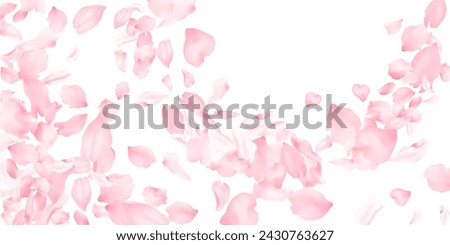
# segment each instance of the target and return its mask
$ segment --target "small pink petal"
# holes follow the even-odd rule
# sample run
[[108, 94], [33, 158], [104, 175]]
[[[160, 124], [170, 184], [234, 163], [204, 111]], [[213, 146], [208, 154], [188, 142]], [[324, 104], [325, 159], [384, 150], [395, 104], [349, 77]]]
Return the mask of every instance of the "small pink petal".
[[67, 121], [65, 122], [57, 122], [56, 121], [55, 126], [57, 129], [57, 134], [60, 135], [67, 137], [77, 134], [82, 131], [86, 123], [87, 118], [87, 114], [80, 114], [82, 115], [78, 115], [74, 116]]
[[394, 84], [396, 83], [390, 82], [384, 85], [379, 89], [378, 90], [378, 91], [380, 95], [385, 95], [389, 94], [394, 90], [396, 85]]
[[45, 146], [48, 147], [54, 144], [57, 138], [57, 134], [55, 128], [51, 125], [43, 123], [39, 123], [36, 129], [33, 133], [36, 139], [37, 140]]
[[127, 55], [124, 51], [118, 50], [114, 52], [115, 56], [116, 62], [118, 69], [124, 72], [126, 72], [126, 65]]
[[156, 20], [153, 18], [147, 15], [145, 15], [138, 19], [136, 24], [135, 27], [138, 31], [143, 32], [148, 31], [152, 31], [156, 25]]
[[316, 147], [316, 152], [323, 151], [323, 150], [331, 148], [333, 144], [332, 140], [330, 136], [327, 136], [327, 137], [319, 142]]
[[6, 171], [11, 178], [16, 179], [19, 175], [19, 171], [17, 167], [17, 166], [13, 160], [9, 159], [8, 158], [5, 162], [6, 166], [5, 167]]
[[6, 82], [11, 84], [19, 80], [19, 77], [17, 72], [13, 69], [9, 67], [2, 67], [0, 71], [1, 78]]
[[412, 192], [401, 189], [397, 188], [398, 189], [393, 189], [390, 194], [390, 197], [394, 200], [397, 205], [404, 206], [408, 201], [411, 195], [411, 193]]
[[416, 55], [411, 63], [412, 68], [413, 67], [414, 71], [418, 76], [420, 80], [424, 77], [431, 82], [435, 80], [439, 76], [441, 69], [441, 64], [438, 46], [435, 44], [425, 48], [418, 53]]
[[304, 188], [306, 189], [301, 189], [293, 193], [289, 198], [292, 204], [291, 209], [293, 213], [299, 216], [303, 219], [308, 220], [315, 220], [320, 219], [327, 214], [330, 208], [334, 205], [326, 199], [323, 194], [312, 189], [308, 189]]
[[129, 94], [129, 87], [127, 82], [121, 82], [116, 85], [116, 91], [115, 89], [117, 99], [121, 100], [124, 96]]
[[193, 66], [198, 67], [204, 62], [204, 57], [211, 55], [215, 48], [215, 42], [214, 38], [210, 35], [200, 30], [192, 28], [188, 28], [185, 33], [184, 54], [186, 61]]
[[89, 225], [89, 222], [87, 216], [82, 211], [78, 210], [74, 212], [74, 218], [75, 222], [79, 225]]
[[366, 85], [362, 84], [354, 84], [352, 88], [352, 90], [353, 94], [363, 102], [366, 100], [370, 92], [370, 88]]
[[113, 203], [119, 201], [124, 201], [131, 197], [132, 192], [134, 186], [132, 177], [129, 175], [119, 175], [115, 174], [107, 177], [107, 179], [111, 185], [109, 186], [102, 186], [100, 192], [100, 196], [98, 197], [98, 201], [108, 203]]
[[0, 36], [3, 36], [13, 38], [20, 40], [21, 39], [21, 35], [19, 30], [15, 27], [7, 23], [3, 20], [1, 18], [0, 23]]
[[42, 82], [48, 85], [52, 85], [55, 84], [60, 81], [65, 79], [66, 78], [70, 76], [70, 73], [66, 71], [60, 70], [58, 70], [51, 73], [47, 76], [44, 78]]
[[378, 212], [384, 207], [382, 205], [379, 199], [371, 198], [363, 207], [358, 210], [357, 215], [357, 220], [358, 224], [365, 225], [370, 225]]
[[216, 210], [218, 211], [222, 210], [225, 206], [225, 204], [229, 201], [230, 197], [230, 189], [228, 185], [219, 181], [215, 181], [212, 186], [212, 188], [216, 202]]
[[450, 169], [447, 169], [444, 165], [440, 164], [438, 165], [433, 165], [427, 168], [427, 169], [424, 174], [424, 175], [427, 179], [429, 187], [433, 190], [439, 192], [445, 192], [450, 190]]
[[322, 100], [322, 96], [318, 94], [312, 92], [308, 92], [305, 96], [305, 105], [318, 105], [320, 104]]
[[173, 85], [169, 75], [165, 75], [162, 80], [163, 84], [167, 87], [169, 91], [171, 91], [173, 87]]
[[22, 21], [27, 17], [28, 13], [28, 11], [26, 11], [22, 9], [22, 10], [17, 11], [13, 16], [13, 22], [17, 23], [18, 22]]
[[179, 164], [179, 159], [177, 154], [173, 153], [166, 153], [162, 156], [164, 157], [163, 164], [166, 168], [174, 174], [181, 178], [188, 180], [190, 180], [190, 178], [185, 171]]
[[425, 13], [424, 22], [425, 26], [429, 26], [433, 28], [436, 28], [441, 24], [445, 17], [446, 13], [446, 4], [445, 0], [433, 0], [428, 6]]
[[137, 167], [142, 168], [146, 168], [150, 167], [150, 165], [156, 161], [156, 159], [152, 150], [146, 147], [142, 146], [137, 146], [133, 147], [128, 147], [128, 156], [130, 161]]
[[118, 11], [115, 15], [114, 20], [114, 28], [117, 29], [117, 28], [122, 26], [129, 22], [130, 17], [131, 19], [132, 12], [130, 9], [126, 8], [122, 8], [122, 9]]
[[86, 32], [96, 26], [100, 21], [103, 15], [103, 13], [106, 8], [105, 6], [99, 5], [90, 5], [92, 6], [87, 6], [83, 7], [78, 11], [73, 20], [73, 26], [77, 31], [78, 34], [82, 34]]
[[173, 0], [148, 0], [148, 6], [151, 11], [157, 16], [160, 17], [164, 17], [162, 18], [169, 16], [173, 11], [175, 5], [175, 1]]
[[448, 209], [444, 206], [441, 205], [440, 210], [440, 219], [442, 224], [445, 225], [447, 224], [449, 215], [450, 213]]
[[139, 203], [128, 203], [114, 202], [114, 203], [107, 205], [106, 208], [113, 223], [120, 225], [165, 225], [169, 224], [169, 219], [153, 207], [145, 204]]
[[29, 11], [34, 9], [35, 10], [40, 13], [43, 13], [45, 10], [45, 1], [43, 0], [21, 0], [22, 8], [23, 11]]
[[291, 146], [285, 143], [284, 142], [281, 152], [281, 164], [286, 168], [288, 173], [294, 178], [297, 178], [304, 177], [306, 173], [306, 167], [304, 162], [304, 158], [298, 150]]
[[240, 193], [231, 200], [227, 208], [225, 213], [222, 217], [220, 221], [221, 225], [254, 225], [258, 223], [259, 216], [255, 209], [256, 205], [257, 205], [256, 200], [252, 195], [245, 193]]
[[441, 67], [440, 75], [442, 80], [442, 81], [446, 82], [450, 81], [450, 66], [448, 64], [444, 63]]
[[173, 50], [172, 45], [170, 40], [166, 40], [160, 42], [157, 49], [157, 56], [166, 67], [169, 67], [173, 57]]
[[38, 157], [38, 153], [33, 145], [27, 144], [22, 142], [20, 143], [16, 143], [12, 145], [9, 146], [8, 149], [10, 151], [12, 159], [18, 164], [21, 165], [25, 165], [30, 163], [34, 163], [37, 161]]
[[410, 102], [415, 93], [413, 90], [408, 87], [401, 87], [397, 89], [396, 89], [394, 93], [393, 94], [393, 100], [394, 104], [397, 104], [402, 106]]
[[427, 147], [427, 143], [423, 140], [422, 140], [408, 147], [405, 147], [399, 150], [399, 152], [391, 158], [392, 161], [405, 162], [416, 162], [420, 160], [425, 154]]
[[213, 93], [208, 102], [209, 103], [215, 103], [219, 101], [225, 94], [229, 89], [228, 81], [225, 79], [217, 79], [219, 80], [215, 80], [213, 84]]
[[8, 15], [10, 13], [14, 11], [14, 10], [17, 6], [17, 4], [13, 3], [4, 3], [0, 5], [0, 19], [2, 19]]
[[72, 108], [79, 108], [86, 107], [87, 105], [86, 99], [86, 95], [82, 88], [80, 86], [76, 85], [68, 86], [69, 85], [64, 85], [61, 90], [61, 94], [62, 102]]
[[177, 223], [178, 224], [185, 224], [189, 223], [194, 219], [198, 212], [199, 211], [193, 208], [188, 204], [180, 202], [175, 202], [167, 207], [166, 210], [168, 214], [168, 218], [173, 222]]
[[412, 68], [411, 67], [409, 63], [402, 59], [399, 59], [394, 61], [389, 64], [389, 69], [388, 73], [393, 79], [398, 80], [404, 78], [407, 72], [411, 71]]
[[86, 177], [82, 178], [80, 178], [76, 179], [73, 185], [71, 194], [74, 200], [80, 209], [85, 210], [91, 199], [91, 195], [92, 195], [90, 183], [89, 179]]
[[292, 192], [282, 188], [279, 188], [266, 181], [262, 182], [254, 185], [253, 189], [253, 193], [257, 198], [261, 198], [265, 200], [272, 201], [283, 201], [287, 199], [288, 199]]
[[395, 34], [396, 33], [400, 31], [402, 24], [403, 19], [401, 19], [394, 21], [383, 24], [386, 29], [389, 35]]
[[161, 205], [166, 204], [167, 197], [166, 195], [166, 191], [164, 190], [152, 187], [146, 187], [143, 191], [142, 196], [143, 194], [146, 203], [154, 207], [160, 206]]
[[168, 95], [157, 92], [151, 91], [147, 91], [140, 95], [138, 99], [137, 98], [137, 103], [144, 106], [148, 105], [152, 105], [157, 104], [164, 100], [168, 98]]
[[411, 26], [407, 27], [403, 33], [402, 38], [402, 51], [410, 51], [419, 50], [423, 44], [425, 44], [429, 38], [430, 34], [427, 30], [425, 26], [421, 25], [417, 25], [419, 26]]
[[195, 80], [193, 76], [190, 72], [183, 69], [182, 72], [184, 80], [184, 86], [187, 88], [191, 87], [195, 82]]
[[54, 7], [53, 6], [50, 12], [49, 12], [47, 20], [48, 20], [50, 28], [57, 32], [61, 32], [64, 31], [64, 28], [67, 23], [67, 18], [65, 14], [60, 10]]

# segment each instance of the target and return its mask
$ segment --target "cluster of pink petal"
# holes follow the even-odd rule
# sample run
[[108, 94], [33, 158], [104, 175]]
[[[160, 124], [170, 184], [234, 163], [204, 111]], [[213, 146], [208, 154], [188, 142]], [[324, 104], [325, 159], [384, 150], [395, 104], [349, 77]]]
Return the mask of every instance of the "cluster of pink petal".
[[[183, 224], [191, 222], [201, 210], [182, 202], [167, 203], [166, 190], [147, 186], [142, 192], [145, 202], [141, 203], [130, 200], [133, 190], [133, 177], [110, 172], [116, 156], [111, 132], [101, 127], [107, 120], [100, 112], [93, 121], [87, 122], [87, 114], [80, 113], [63, 122], [55, 122], [55, 115], [61, 110], [87, 107], [86, 92], [78, 85], [64, 85], [60, 92], [61, 98], [49, 98], [48, 86], [65, 79], [70, 73], [56, 72], [43, 79], [38, 75], [47, 69], [48, 50], [55, 46], [59, 35], [66, 28], [73, 28], [80, 35], [93, 29], [101, 21], [109, 21], [135, 44], [134, 53], [127, 53], [119, 48], [113, 52], [119, 70], [126, 71], [128, 62], [133, 64], [132, 70], [138, 80], [146, 78], [154, 62], [158, 60], [166, 67], [170, 67], [174, 55], [183, 55], [189, 69], [198, 69], [214, 51], [215, 39], [209, 33], [193, 28], [186, 29], [183, 54], [175, 54], [170, 39], [153, 44], [152, 31], [157, 28], [166, 27], [182, 20], [195, 11], [195, 0], [148, 0], [148, 10], [143, 11], [132, 7], [123, 8], [115, 14], [114, 20], [102, 20], [106, 6], [94, 5], [82, 7], [67, 26], [68, 19], [62, 10], [52, 7], [49, 11], [41, 0], [22, 0], [20, 6], [10, 2], [0, 5], [0, 36], [16, 39], [19, 43], [12, 51], [2, 57], [0, 75], [4, 83], [21, 83], [27, 99], [26, 103], [15, 95], [14, 91], [0, 90], [0, 151], [9, 151], [9, 158], [0, 161], [1, 168], [8, 185], [0, 188], [3, 207], [2, 220], [8, 224], [65, 224], [74, 221], [78, 224], [89, 224], [87, 212], [91, 212], [96, 218], [109, 218], [114, 224]], [[363, 103], [367, 103], [367, 113], [359, 116], [348, 107], [339, 114], [348, 128], [343, 128], [334, 123], [325, 139], [315, 146], [286, 129], [281, 121], [275, 131], [262, 126], [252, 130], [233, 129], [228, 131], [186, 128], [180, 129], [173, 125], [174, 110], [168, 109], [168, 135], [187, 148], [185, 159], [190, 162], [199, 162], [205, 167], [225, 177], [243, 174], [254, 181], [253, 191], [230, 196], [230, 186], [218, 180], [212, 184], [211, 198], [215, 198], [217, 212], [224, 210], [220, 224], [257, 224], [259, 216], [256, 208], [258, 199], [290, 202], [292, 213], [307, 221], [323, 218], [334, 204], [313, 187], [323, 183], [321, 171], [323, 162], [319, 154], [335, 144], [344, 146], [346, 157], [330, 161], [348, 168], [371, 170], [388, 161], [417, 161], [425, 154], [426, 142], [420, 141], [393, 153], [398, 141], [398, 130], [405, 128], [409, 130], [411, 125], [421, 120], [420, 104], [433, 99], [433, 83], [439, 78], [444, 81], [450, 81], [450, 66], [441, 61], [440, 53], [441, 45], [432, 34], [432, 28], [437, 28], [445, 17], [445, 0], [433, 0], [427, 9], [423, 24], [406, 27], [401, 38], [403, 52], [417, 52], [411, 61], [401, 59], [390, 62], [388, 73], [394, 81], [381, 86], [378, 91], [386, 100], [369, 100], [373, 91], [367, 85], [355, 84], [352, 93]], [[137, 168], [148, 168], [157, 161], [156, 155], [164, 156], [161, 164], [181, 179], [192, 180], [180, 164], [179, 156], [172, 153], [156, 153], [147, 146], [128, 146], [128, 160]], [[30, 10], [47, 16], [48, 26], [33, 40], [22, 40], [21, 32], [4, 18], [14, 12], [14, 22], [24, 20]], [[81, 153], [68, 159], [55, 159], [47, 152], [61, 137], [82, 134]], [[434, 165], [424, 173], [432, 190], [443, 192], [450, 190], [450, 170], [443, 165]], [[207, 100], [192, 92], [184, 92], [180, 99], [183, 104], [192, 96], [202, 109], [206, 103], [218, 102], [229, 89], [227, 80], [219, 79], [212, 84], [214, 92]], [[155, 104], [169, 97], [165, 93], [146, 91], [138, 98], [140, 104]], [[371, 202], [362, 211], [360, 223], [370, 223], [382, 206]], [[411, 194], [408, 190], [395, 189], [390, 194], [397, 204], [405, 205]], [[188, 88], [196, 85], [193, 73], [186, 68], [180, 71], [184, 78], [184, 86]], [[130, 92], [128, 83], [122, 82], [116, 86], [115, 93], [119, 101]], [[295, 178], [303, 187], [295, 191], [285, 189], [283, 183], [286, 178]], [[389, 35], [401, 30], [402, 20], [385, 24]], [[307, 93], [305, 100], [306, 104], [320, 103], [321, 97], [314, 93]], [[76, 210], [66, 210], [67, 192], [78, 206]], [[168, 74], [160, 79], [170, 92], [174, 86]], [[100, 189], [99, 197], [93, 196], [92, 188], [96, 184]], [[446, 220], [448, 209], [441, 207], [442, 219]], [[73, 183], [65, 183], [70, 175], [78, 176]], [[188, 120], [185, 114], [178, 111], [180, 120]], [[200, 119], [208, 116], [196, 113]]]

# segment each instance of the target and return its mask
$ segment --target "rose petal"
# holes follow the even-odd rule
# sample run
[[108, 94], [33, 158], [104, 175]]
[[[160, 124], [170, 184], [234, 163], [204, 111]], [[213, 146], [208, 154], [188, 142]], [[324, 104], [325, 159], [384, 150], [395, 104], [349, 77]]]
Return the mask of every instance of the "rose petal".
[[184, 54], [186, 61], [193, 66], [198, 67], [204, 62], [204, 57], [211, 55], [215, 48], [215, 42], [214, 38], [210, 35], [200, 30], [192, 28], [188, 28], [185, 33]]
[[99, 5], [92, 5], [90, 6], [86, 6], [81, 8], [76, 14], [73, 20], [73, 26], [77, 31], [78, 34], [82, 34], [95, 27], [100, 21], [103, 15], [103, 13], [106, 8], [105, 6]]
[[221, 225], [255, 225], [258, 221], [258, 214], [255, 210], [256, 204], [257, 206], [256, 200], [252, 195], [245, 193], [240, 193], [231, 200], [227, 208], [225, 213], [222, 217], [220, 221]]
[[146, 147], [142, 146], [136, 146], [132, 147], [128, 147], [128, 156], [130, 161], [137, 167], [142, 168], [146, 168], [150, 167], [150, 165], [156, 161], [156, 159], [152, 150]]
[[177, 223], [178, 224], [185, 224], [189, 223], [194, 219], [198, 212], [199, 211], [193, 208], [188, 204], [180, 202], [175, 202], [167, 207], [166, 210], [168, 214], [169, 219], [173, 222]]

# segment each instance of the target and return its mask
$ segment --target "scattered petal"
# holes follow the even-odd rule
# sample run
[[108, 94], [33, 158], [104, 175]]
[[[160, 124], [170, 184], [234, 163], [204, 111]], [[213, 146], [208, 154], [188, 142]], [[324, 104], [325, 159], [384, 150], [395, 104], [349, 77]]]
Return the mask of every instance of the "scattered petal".
[[219, 211], [223, 209], [230, 198], [230, 189], [228, 185], [219, 181], [215, 181], [212, 186], [212, 188], [216, 202], [216, 210]]
[[185, 33], [184, 54], [186, 61], [193, 66], [198, 67], [204, 62], [204, 57], [211, 55], [215, 48], [215, 42], [214, 38], [210, 35], [200, 30], [192, 28], [188, 28]]
[[194, 219], [198, 212], [199, 211], [193, 208], [188, 204], [180, 202], [175, 202], [167, 207], [166, 210], [168, 214], [168, 218], [173, 222], [177, 223], [178, 224], [185, 224], [189, 223]]
[[90, 5], [92, 6], [87, 6], [83, 7], [78, 11], [73, 20], [73, 26], [77, 31], [78, 34], [82, 34], [95, 27], [100, 21], [103, 15], [103, 13], [106, 8], [105, 6], [99, 5]]
[[113, 223], [119, 225], [166, 225], [170, 222], [166, 217], [157, 210], [151, 206], [145, 204], [139, 203], [135, 203], [123, 202], [125, 203], [118, 202], [114, 202], [114, 203], [107, 205], [106, 208]]
[[114, 21], [114, 28], [117, 29], [117, 28], [122, 26], [129, 22], [130, 17], [131, 19], [132, 12], [131, 10], [127, 8], [124, 8], [120, 10], [115, 14]]
[[173, 57], [173, 50], [172, 45], [170, 40], [166, 40], [160, 42], [157, 49], [157, 56], [166, 67], [169, 67]]
[[433, 190], [439, 192], [445, 192], [450, 190], [450, 169], [447, 169], [444, 165], [440, 164], [438, 165], [433, 165], [427, 168], [424, 174], [424, 175], [427, 179], [429, 187]]
[[79, 108], [86, 107], [87, 105], [86, 99], [86, 95], [82, 88], [80, 86], [76, 85], [68, 86], [69, 85], [64, 85], [61, 90], [61, 94], [62, 102], [72, 108]]
[[433, 0], [428, 6], [426, 10], [425, 15], [424, 22], [425, 26], [429, 26], [433, 28], [437, 28], [442, 22], [445, 17], [446, 13], [446, 4], [445, 0]]
[[65, 14], [60, 10], [54, 7], [53, 6], [50, 12], [49, 12], [47, 20], [48, 20], [50, 28], [57, 32], [61, 32], [64, 31], [64, 28], [67, 23], [67, 18]]
[[90, 201], [92, 193], [91, 190], [90, 182], [88, 178], [84, 177], [85, 178], [80, 178], [76, 179], [73, 185], [71, 194], [78, 207], [82, 209], [82, 210], [86, 210], [86, 208]]
[[398, 20], [390, 22], [384, 24], [384, 26], [386, 29], [389, 35], [395, 34], [396, 33], [400, 31], [402, 24], [403, 19], [399, 19], [401, 20]]
[[289, 198], [292, 204], [291, 209], [293, 213], [299, 216], [303, 219], [308, 220], [315, 220], [320, 219], [327, 214], [330, 209], [333, 205], [333, 204], [325, 198], [323, 194], [312, 189], [303, 188], [297, 191], [292, 194]]
[[404, 206], [408, 201], [411, 195], [411, 193], [412, 192], [401, 189], [398, 188], [391, 191], [390, 196], [395, 202], [397, 205]]
[[177, 154], [171, 153], [165, 153], [164, 156], [163, 165], [167, 168], [174, 174], [181, 178], [188, 180], [190, 180], [190, 178], [185, 171], [179, 164], [179, 159]]
[[152, 150], [146, 147], [142, 146], [135, 146], [133, 147], [128, 147], [128, 156], [130, 160], [136, 167], [143, 168], [149, 168], [152, 163], [156, 162], [156, 159]]
[[366, 100], [370, 92], [370, 88], [366, 85], [362, 84], [354, 84], [352, 90], [353, 94], [363, 102]]
[[258, 214], [255, 210], [256, 204], [257, 206], [256, 200], [252, 195], [245, 193], [240, 193], [231, 200], [227, 208], [225, 213], [222, 217], [220, 221], [221, 225], [252, 225], [257, 224], [258, 220]]

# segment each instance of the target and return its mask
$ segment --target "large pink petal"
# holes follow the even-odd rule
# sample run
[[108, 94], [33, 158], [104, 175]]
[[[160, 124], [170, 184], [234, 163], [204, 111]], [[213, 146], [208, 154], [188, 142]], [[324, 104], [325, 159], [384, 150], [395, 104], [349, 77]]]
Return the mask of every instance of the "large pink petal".
[[146, 168], [150, 167], [150, 165], [156, 161], [156, 158], [152, 150], [146, 147], [142, 146], [137, 146], [131, 147], [132, 146], [128, 147], [128, 156], [130, 161], [137, 167], [142, 168]]
[[82, 209], [82, 210], [86, 210], [86, 208], [89, 203], [90, 202], [92, 193], [89, 179], [86, 177], [82, 178], [80, 178], [76, 179], [73, 185], [71, 194], [78, 207]]
[[319, 219], [326, 215], [330, 209], [334, 205], [324, 197], [324, 195], [319, 192], [312, 189], [308, 189], [304, 188], [306, 189], [301, 189], [293, 193], [289, 198], [292, 204], [291, 209], [293, 213], [299, 216], [303, 219], [308, 220], [314, 220]]
[[407, 27], [403, 33], [402, 38], [402, 50], [405, 51], [410, 51], [419, 50], [423, 44], [425, 44], [429, 38], [430, 34], [427, 30], [425, 26], [421, 25], [417, 25], [419, 26], [411, 26]]
[[[346, 128], [340, 126], [336, 121], [332, 120], [331, 131], [331, 137], [333, 141], [338, 143], [343, 144], [353, 139], [357, 134], [361, 127], [361, 122], [358, 115], [351, 110], [352, 109], [344, 108], [338, 114], [341, 119], [346, 126]], [[337, 106], [332, 105], [330, 110], [336, 110]]]
[[68, 105], [72, 108], [79, 108], [86, 107], [87, 105], [86, 99], [86, 95], [82, 88], [80, 86], [76, 85], [69, 86], [65, 85], [66, 86], [63, 86], [61, 90], [61, 94], [62, 102]]
[[159, 43], [157, 50], [157, 56], [166, 67], [169, 67], [173, 57], [173, 50], [172, 45], [170, 40], [164, 40]]
[[431, 82], [435, 80], [439, 76], [441, 69], [441, 65], [439, 51], [437, 44], [432, 45], [432, 46], [425, 48], [418, 53], [416, 55], [411, 63], [415, 73], [418, 75], [419, 79], [426, 77], [427, 80]]
[[96, 26], [100, 21], [103, 15], [103, 13], [106, 7], [101, 5], [90, 5], [92, 6], [87, 6], [83, 7], [78, 11], [73, 20], [73, 26], [77, 31], [78, 34], [82, 34], [86, 32]]
[[425, 13], [424, 22], [425, 26], [429, 26], [433, 28], [436, 28], [441, 24], [445, 17], [446, 13], [446, 4], [445, 0], [433, 0], [428, 6]]
[[367, 168], [371, 169], [375, 167], [379, 164], [383, 163], [390, 159], [392, 153], [397, 142], [397, 131], [393, 130], [389, 130], [376, 128], [366, 128], [358, 133], [355, 141], [355, 145], [352, 151], [352, 156], [354, 161], [359, 164], [362, 169]]
[[445, 192], [450, 190], [450, 169], [447, 169], [444, 165], [440, 164], [438, 165], [433, 165], [428, 168], [425, 172], [424, 174], [427, 179], [429, 187], [433, 190], [439, 192]]
[[222, 210], [225, 206], [225, 204], [229, 201], [230, 197], [230, 189], [228, 185], [219, 181], [215, 181], [212, 186], [212, 188], [216, 202], [216, 210], [218, 211]]
[[211, 55], [215, 48], [215, 42], [214, 38], [210, 35], [200, 30], [192, 28], [188, 28], [185, 33], [184, 54], [186, 61], [193, 66], [198, 67], [204, 62], [205, 57]]
[[54, 7], [53, 6], [50, 12], [49, 11], [48, 17], [49, 27], [55, 31], [57, 32], [61, 32], [64, 31], [64, 28], [67, 23], [67, 18], [65, 14], [60, 10]]
[[58, 136], [59, 135], [61, 135], [67, 137], [77, 134], [82, 131], [86, 123], [87, 118], [87, 114], [80, 114], [82, 115], [78, 115], [74, 116], [67, 121], [63, 122], [57, 122], [54, 124], [57, 129]]
[[247, 193], [240, 193], [231, 200], [227, 208], [225, 213], [222, 217], [220, 221], [221, 225], [254, 225], [258, 223], [259, 216], [255, 209], [256, 205], [257, 205], [255, 197]]
[[167, 207], [166, 210], [168, 214], [168, 218], [173, 222], [177, 223], [178, 224], [185, 224], [189, 223], [194, 219], [198, 212], [199, 211], [195, 209], [190, 205], [185, 203], [179, 202], [175, 202]]
[[107, 210], [113, 223], [120, 225], [168, 225], [169, 221], [166, 216], [162, 214], [157, 210], [151, 206], [145, 204], [139, 203], [120, 202], [116, 202], [106, 206], [106, 210]]
[[179, 164], [179, 159], [177, 154], [173, 153], [165, 153], [164, 156], [163, 165], [168, 169], [174, 174], [181, 178], [188, 180], [190, 180], [190, 178], [185, 171]]

